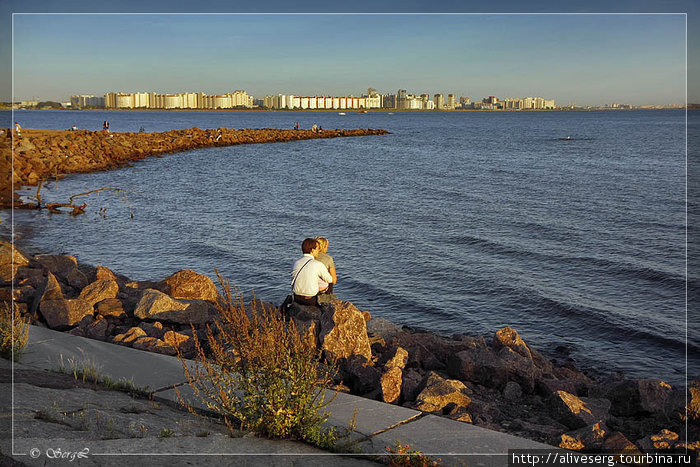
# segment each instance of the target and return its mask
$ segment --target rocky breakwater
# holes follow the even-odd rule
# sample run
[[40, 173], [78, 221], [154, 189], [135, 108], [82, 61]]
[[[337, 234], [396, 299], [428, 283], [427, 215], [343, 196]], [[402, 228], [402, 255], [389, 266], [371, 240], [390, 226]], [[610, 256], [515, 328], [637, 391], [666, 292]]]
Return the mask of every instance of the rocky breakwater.
[[10, 130], [3, 130], [0, 138], [0, 207], [8, 207], [14, 197], [16, 207], [20, 206], [10, 187], [13, 181], [16, 186], [35, 186], [43, 179], [72, 173], [83, 173], [106, 170], [126, 166], [132, 162], [146, 157], [207, 147], [261, 143], [284, 142], [312, 139], [376, 135], [388, 134], [384, 129], [343, 129], [316, 131], [306, 130], [258, 129], [236, 129], [224, 128], [204, 129], [194, 128], [157, 133], [110, 133], [103, 131], [60, 131], [23, 129], [21, 138], [11, 138]]
[[[448, 337], [407, 329], [370, 314], [332, 296], [320, 308], [295, 305], [280, 308], [321, 351], [323, 358], [337, 362], [335, 388], [361, 396], [403, 406], [578, 451], [634, 454], [656, 451], [668, 452], [700, 449], [700, 380], [689, 382], [688, 392], [656, 379], [636, 380], [620, 376], [592, 377], [576, 368], [572, 361], [551, 360], [524, 342], [515, 329], [506, 327], [485, 338], [461, 334]], [[173, 356], [179, 351], [186, 357], [194, 354], [192, 334], [206, 340], [204, 327], [216, 319], [217, 286], [206, 276], [185, 269], [159, 281], [133, 281], [104, 267], [79, 264], [75, 257], [63, 255], [24, 255], [8, 243], [0, 242], [0, 300], [11, 302], [33, 323], [73, 334]]]

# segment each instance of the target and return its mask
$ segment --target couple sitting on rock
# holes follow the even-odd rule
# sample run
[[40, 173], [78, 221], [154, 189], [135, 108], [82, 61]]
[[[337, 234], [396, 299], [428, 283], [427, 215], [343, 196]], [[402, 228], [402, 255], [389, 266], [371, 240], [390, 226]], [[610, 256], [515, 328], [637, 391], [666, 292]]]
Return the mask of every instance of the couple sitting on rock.
[[302, 248], [303, 256], [295, 262], [292, 268], [292, 290], [294, 302], [302, 305], [319, 306], [318, 294], [332, 294], [333, 286], [337, 281], [337, 277], [333, 258], [326, 253], [328, 249], [328, 240], [322, 237], [316, 237], [315, 239], [307, 238], [302, 242]]

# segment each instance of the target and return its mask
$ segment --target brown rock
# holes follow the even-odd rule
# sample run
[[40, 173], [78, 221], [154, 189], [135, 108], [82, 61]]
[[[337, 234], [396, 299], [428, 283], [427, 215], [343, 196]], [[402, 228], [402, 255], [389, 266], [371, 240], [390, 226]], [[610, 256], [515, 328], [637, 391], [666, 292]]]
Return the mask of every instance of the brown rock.
[[210, 302], [202, 300], [176, 300], [161, 292], [153, 289], [147, 289], [137, 304], [133, 315], [140, 319], [148, 319], [180, 324], [206, 324], [213, 321], [215, 314], [215, 310]]
[[676, 433], [667, 429], [664, 429], [655, 435], [651, 435], [637, 441], [637, 445], [641, 448], [643, 452], [650, 452], [658, 450], [670, 450], [674, 448], [679, 439], [679, 435]]
[[103, 280], [98, 280], [86, 286], [79, 295], [79, 297], [89, 303], [93, 306], [97, 303], [104, 300], [116, 298], [119, 288], [117, 283], [115, 280], [107, 279], [101, 279]]
[[503, 390], [503, 395], [506, 400], [513, 402], [519, 401], [521, 398], [523, 393], [522, 389], [519, 384], [513, 381], [509, 381], [505, 386]]
[[117, 281], [117, 276], [109, 269], [103, 266], [96, 266], [94, 272], [95, 276], [93, 282], [101, 280], [108, 280]]
[[688, 398], [688, 403], [686, 407], [687, 411], [688, 419], [694, 421], [700, 420], [700, 381], [692, 381], [688, 390], [689, 397]]
[[88, 283], [87, 278], [78, 268], [77, 260], [74, 256], [60, 255], [39, 255], [34, 258], [58, 278], [63, 280], [73, 287], [81, 289], [85, 287]]
[[405, 401], [414, 401], [422, 389], [423, 375], [418, 370], [411, 368], [407, 368], [403, 373], [401, 390]]
[[612, 406], [611, 410], [614, 415], [621, 416], [628, 416], [654, 413], [666, 415], [667, 404], [673, 392], [671, 386], [661, 380], [653, 379], [645, 380], [626, 380], [613, 387], [606, 395], [608, 399], [612, 402]]
[[372, 357], [370, 344], [367, 332], [366, 323], [361, 312], [351, 302], [338, 302], [324, 307], [321, 315], [320, 324], [319, 340], [321, 344], [321, 349], [335, 358], [347, 358], [353, 355], [360, 355], [369, 361]]
[[351, 387], [354, 393], [362, 395], [369, 393], [378, 389], [381, 376], [380, 371], [376, 368], [362, 355], [356, 354], [341, 361], [340, 369], [347, 374], [346, 380], [346, 384]]
[[417, 397], [415, 407], [418, 410], [429, 412], [441, 412], [448, 404], [453, 404], [458, 408], [465, 408], [469, 406], [471, 402], [470, 397], [465, 393], [469, 390], [461, 381], [444, 379], [435, 372], [431, 372], [428, 377], [425, 389], [423, 389]]
[[144, 330], [148, 337], [154, 337], [158, 339], [162, 339], [166, 332], [163, 328], [162, 323], [156, 321], [152, 323], [146, 322], [139, 323], [138, 327]]
[[126, 316], [125, 312], [123, 308], [122, 303], [119, 299], [115, 298], [108, 298], [97, 303], [96, 308], [98, 314], [105, 317], [122, 318]]
[[89, 338], [105, 341], [110, 334], [113, 326], [109, 321], [103, 318], [98, 316], [98, 319], [97, 319], [85, 327], [85, 336]]
[[0, 241], [0, 284], [10, 284], [16, 275], [19, 267], [29, 265], [29, 260], [10, 243], [4, 241]]
[[592, 425], [609, 418], [608, 410], [610, 409], [610, 403], [607, 399], [584, 398], [579, 398], [565, 391], [557, 391], [549, 401], [549, 405], [554, 418], [571, 428], [582, 428], [588, 425]]
[[143, 337], [147, 337], [146, 332], [142, 329], [138, 327], [133, 327], [124, 333], [116, 335], [113, 339], [113, 343], [129, 346], [137, 339]]
[[162, 340], [152, 337], [144, 336], [146, 337], [140, 337], [134, 340], [131, 346], [136, 349], [141, 350], [173, 356], [177, 354], [176, 349], [170, 345], [163, 342]]
[[380, 378], [380, 383], [382, 400], [387, 403], [398, 403], [401, 394], [402, 380], [402, 368], [394, 366], [389, 368]]
[[493, 339], [493, 345], [494, 351], [500, 351], [502, 348], [507, 347], [511, 349], [518, 354], [528, 359], [532, 360], [532, 354], [529, 348], [519, 335], [516, 330], [510, 327], [505, 327], [496, 332]]
[[603, 445], [603, 451], [616, 454], [632, 455], [641, 454], [641, 451], [628, 439], [620, 432], [614, 432], [605, 439]]
[[532, 360], [522, 356], [508, 347], [504, 347], [496, 354], [485, 348], [478, 347], [473, 349], [461, 351], [450, 356], [448, 360], [447, 371], [449, 375], [463, 381], [471, 381], [487, 387], [498, 389], [504, 388], [508, 381], [513, 381], [519, 384], [525, 393], [533, 393], [535, 386], [535, 380], [539, 373]]
[[59, 300], [64, 299], [64, 295], [61, 287], [55, 276], [52, 273], [48, 273], [41, 297], [40, 296], [41, 301], [50, 300]]
[[600, 451], [603, 447], [604, 441], [609, 432], [608, 428], [602, 420], [598, 423], [561, 435], [559, 444], [559, 447], [566, 449], [589, 452], [594, 451]]
[[57, 300], [45, 300], [41, 301], [39, 308], [41, 314], [44, 318], [50, 328], [57, 330], [65, 330], [77, 325], [85, 317], [93, 315], [93, 307], [88, 303], [80, 299], [65, 300], [67, 299], [59, 299]]
[[190, 358], [194, 355], [195, 349], [194, 340], [189, 336], [173, 331], [167, 331], [162, 338], [163, 342], [171, 346], [180, 352], [184, 358]]
[[391, 346], [382, 356], [382, 360], [386, 360], [384, 366], [388, 368], [392, 368], [396, 367], [401, 369], [405, 368], [409, 356], [406, 350], [399, 346]]
[[208, 277], [191, 270], [182, 270], [172, 275], [158, 283], [157, 289], [169, 295], [174, 298], [203, 300], [216, 301], [218, 298], [218, 291], [212, 280]]

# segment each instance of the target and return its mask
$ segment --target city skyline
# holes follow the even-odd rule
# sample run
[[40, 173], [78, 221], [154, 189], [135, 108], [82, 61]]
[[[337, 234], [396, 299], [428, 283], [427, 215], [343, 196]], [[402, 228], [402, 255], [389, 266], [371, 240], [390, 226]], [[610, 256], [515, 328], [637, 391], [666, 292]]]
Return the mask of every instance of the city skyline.
[[623, 102], [635, 105], [681, 105], [685, 103], [686, 49], [685, 15], [680, 14], [460, 15], [299, 14], [247, 15], [90, 14], [72, 15], [16, 14], [14, 18], [14, 100], [19, 101], [41, 96], [45, 100], [65, 101], [73, 94], [102, 94], [107, 89], [157, 89], [167, 94], [195, 88], [212, 95], [245, 88], [253, 97], [286, 93], [300, 95], [349, 95], [371, 86], [376, 89], [413, 89], [416, 94], [441, 92], [478, 98], [491, 95], [512, 96], [549, 96], [560, 104], [595, 105], [611, 102]]

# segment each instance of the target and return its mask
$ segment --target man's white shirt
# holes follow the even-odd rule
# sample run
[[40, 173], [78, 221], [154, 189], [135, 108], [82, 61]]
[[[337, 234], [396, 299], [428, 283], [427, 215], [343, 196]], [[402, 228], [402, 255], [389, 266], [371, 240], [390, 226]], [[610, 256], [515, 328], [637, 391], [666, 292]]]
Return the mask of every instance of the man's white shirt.
[[294, 263], [292, 270], [292, 275], [293, 293], [304, 296], [316, 296], [319, 292], [319, 278], [328, 283], [331, 283], [333, 279], [325, 265], [319, 261], [315, 260], [313, 256], [307, 253]]

